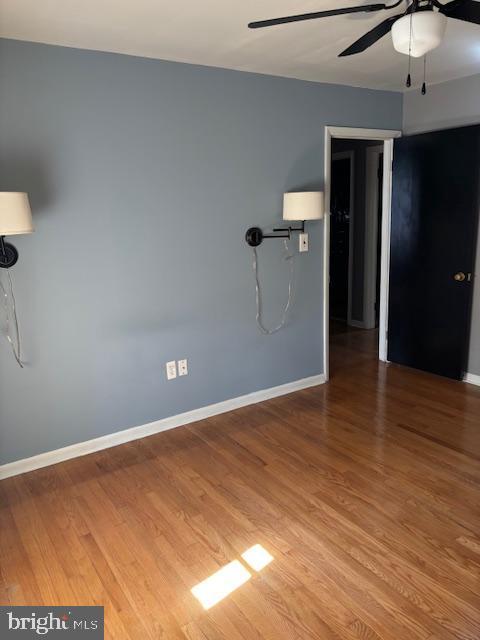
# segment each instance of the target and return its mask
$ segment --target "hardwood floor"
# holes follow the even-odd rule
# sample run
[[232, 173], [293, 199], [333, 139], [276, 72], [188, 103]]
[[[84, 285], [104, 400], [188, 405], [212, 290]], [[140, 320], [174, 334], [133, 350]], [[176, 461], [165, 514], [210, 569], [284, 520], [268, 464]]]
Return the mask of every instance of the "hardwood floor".
[[[480, 389], [401, 367], [380, 365], [372, 354], [374, 334], [355, 332], [337, 335], [332, 346], [332, 379], [330, 383], [1, 482], [0, 602], [4, 604], [104, 604], [107, 638], [218, 640], [303, 639], [340, 640], [478, 640], [480, 636]], [[235, 591], [206, 612], [189, 590], [254, 545], [261, 544], [275, 559]]]

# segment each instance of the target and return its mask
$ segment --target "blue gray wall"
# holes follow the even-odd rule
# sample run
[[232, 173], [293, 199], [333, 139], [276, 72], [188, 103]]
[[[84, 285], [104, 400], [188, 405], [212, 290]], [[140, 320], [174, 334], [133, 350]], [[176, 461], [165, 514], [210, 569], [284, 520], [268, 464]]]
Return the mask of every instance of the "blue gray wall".
[[[269, 226], [280, 221], [283, 191], [323, 188], [323, 129], [326, 124], [399, 129], [402, 121], [402, 95], [144, 59], [4, 40], [0, 42], [0, 190], [24, 190], [30, 193], [37, 233], [14, 240], [22, 255], [13, 271], [24, 340], [25, 370], [18, 369], [4, 339], [0, 344], [0, 463], [11, 461], [322, 372], [322, 222], [309, 224], [310, 253], [296, 256], [296, 290], [288, 326], [278, 334], [266, 338], [256, 330], [252, 256], [243, 239], [249, 225]], [[269, 240], [259, 250], [267, 323], [276, 322], [285, 301], [288, 276], [280, 242]], [[166, 382], [164, 366], [166, 360], [189, 358], [190, 376]]]
[[[405, 134], [411, 134], [480, 123], [480, 74], [430, 86], [425, 97], [417, 90], [406, 93], [404, 97], [404, 122], [403, 126]], [[469, 372], [476, 375], [480, 375], [480, 235], [478, 237], [476, 267], [474, 290], [472, 324], [470, 340], [469, 365]]]
[[429, 86], [425, 96], [416, 88], [405, 93], [403, 110], [404, 132], [410, 134], [455, 127], [472, 124], [478, 124], [480, 119], [480, 74], [458, 79], [447, 82]]

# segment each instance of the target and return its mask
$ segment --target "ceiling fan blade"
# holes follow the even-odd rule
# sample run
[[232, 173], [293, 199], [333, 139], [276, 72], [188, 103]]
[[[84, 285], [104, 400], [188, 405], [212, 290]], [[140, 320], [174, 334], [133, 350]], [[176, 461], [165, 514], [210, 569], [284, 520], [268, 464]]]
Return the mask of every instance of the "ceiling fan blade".
[[405, 14], [399, 14], [401, 15], [392, 16], [377, 25], [370, 31], [356, 41], [346, 49], [340, 53], [338, 57], [343, 57], [361, 53], [374, 44], [388, 33], [389, 33], [395, 21]]
[[447, 4], [443, 5], [440, 11], [448, 17], [476, 24], [480, 24], [480, 3], [473, 0], [454, 0]]
[[339, 15], [348, 14], [367, 12], [372, 12], [389, 8], [384, 4], [371, 4], [357, 7], [341, 8], [317, 12], [264, 20], [249, 23], [248, 26], [250, 29], [254, 29], [289, 23], [327, 17]]

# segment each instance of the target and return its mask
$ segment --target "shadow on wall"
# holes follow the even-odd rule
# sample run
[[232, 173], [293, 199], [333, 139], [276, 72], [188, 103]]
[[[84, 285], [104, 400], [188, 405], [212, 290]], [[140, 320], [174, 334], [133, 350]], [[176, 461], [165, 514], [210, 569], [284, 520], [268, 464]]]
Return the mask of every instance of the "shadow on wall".
[[[323, 190], [323, 165], [324, 161], [323, 154], [323, 149], [318, 143], [310, 148], [298, 158], [288, 173], [285, 183], [285, 192], [292, 191], [314, 191]], [[312, 167], [315, 167], [315, 173], [306, 181], [305, 176], [312, 173]]]
[[0, 162], [0, 190], [7, 191], [11, 191], [28, 192], [31, 206], [35, 216], [47, 215], [48, 208], [54, 198], [53, 187], [49, 181], [44, 162], [33, 154], [26, 156], [13, 156], [9, 154], [7, 158]]

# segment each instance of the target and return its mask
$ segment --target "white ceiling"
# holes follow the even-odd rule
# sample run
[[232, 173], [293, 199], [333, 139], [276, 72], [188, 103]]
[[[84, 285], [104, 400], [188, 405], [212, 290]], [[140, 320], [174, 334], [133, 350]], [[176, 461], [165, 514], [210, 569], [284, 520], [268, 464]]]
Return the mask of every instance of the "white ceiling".
[[[16, 39], [222, 67], [311, 80], [370, 87], [403, 90], [408, 58], [395, 52], [389, 35], [365, 52], [356, 56], [338, 59], [337, 54], [387, 16], [399, 13], [399, 8], [372, 14], [334, 17], [252, 31], [246, 27], [249, 21], [365, 3], [369, 0], [0, 0], [0, 36]], [[428, 81], [435, 83], [480, 72], [480, 27], [449, 19], [445, 41], [428, 58]], [[421, 84], [422, 62], [418, 60], [414, 62], [414, 79]]]

